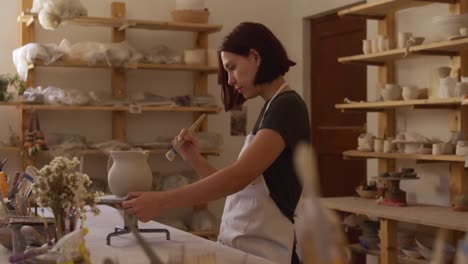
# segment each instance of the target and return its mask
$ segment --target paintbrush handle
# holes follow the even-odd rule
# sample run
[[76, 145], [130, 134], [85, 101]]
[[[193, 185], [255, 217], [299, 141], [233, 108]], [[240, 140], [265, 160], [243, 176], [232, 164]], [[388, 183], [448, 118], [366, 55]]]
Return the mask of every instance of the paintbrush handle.
[[[166, 157], [169, 161], [173, 161], [174, 160], [177, 153], [177, 151], [176, 150], [180, 148], [185, 142], [186, 141], [182, 140], [178, 142], [166, 153]], [[206, 113], [204, 113], [194, 122], [188, 130], [189, 132], [193, 132], [194, 131], [199, 127], [206, 116]]]

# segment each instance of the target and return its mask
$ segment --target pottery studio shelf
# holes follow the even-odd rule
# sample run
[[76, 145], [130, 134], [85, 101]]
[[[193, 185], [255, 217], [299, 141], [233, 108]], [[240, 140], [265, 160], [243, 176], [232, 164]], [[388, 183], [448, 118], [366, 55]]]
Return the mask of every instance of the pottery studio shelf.
[[373, 199], [367, 199], [355, 197], [336, 197], [332, 198], [321, 198], [320, 200], [323, 206], [329, 209], [364, 215], [403, 222], [429, 226], [446, 229], [455, 230], [466, 232], [468, 229], [468, 214], [465, 212], [459, 212], [455, 211], [449, 207], [445, 207], [426, 205], [409, 205], [405, 207], [396, 207], [380, 205]]
[[392, 159], [400, 159], [415, 160], [435, 162], [465, 162], [464, 156], [450, 155], [431, 155], [415, 154], [393, 153], [384, 153], [370, 152], [366, 152], [355, 150], [349, 150], [343, 152], [344, 158], [363, 158], [367, 159], [371, 158]]
[[[222, 150], [218, 148], [209, 148], [205, 149], [201, 149], [200, 152], [203, 155], [218, 156], [221, 154]], [[95, 149], [90, 149], [86, 150], [82, 150], [81, 153], [83, 155], [106, 155], [105, 153], [99, 150]], [[170, 150], [168, 149], [156, 149], [152, 150], [146, 150], [148, 151], [150, 155], [160, 155], [165, 154]], [[4, 151], [17, 152], [19, 153], [23, 151], [23, 149], [18, 147], [0, 147], [0, 152]], [[48, 154], [48, 151], [43, 151], [40, 153]]]
[[433, 3], [455, 3], [457, 0], [421, 0], [417, 1], [413, 0], [378, 0], [369, 2], [342, 10], [338, 12], [338, 16], [357, 16], [369, 19], [376, 19], [380, 20], [385, 18], [388, 13], [392, 13], [397, 11], [406, 9], [410, 8], [419, 7]]
[[340, 104], [336, 104], [334, 108], [340, 109], [344, 111], [349, 110], [376, 111], [381, 111], [390, 108], [403, 107], [426, 108], [432, 108], [436, 109], [440, 108], [442, 109], [451, 108], [455, 108], [461, 105], [465, 101], [460, 98], [455, 98], [439, 99], [435, 98], [433, 99], [404, 100], [394, 101], [370, 102], [361, 102]]
[[75, 68], [106, 68], [110, 69], [115, 68], [129, 70], [149, 70], [172, 71], [190, 71], [195, 72], [214, 73], [218, 73], [218, 67], [214, 66], [202, 65], [173, 64], [159, 64], [143, 63], [127, 64], [120, 67], [115, 67], [100, 63], [95, 65], [90, 65], [86, 62], [78, 61], [62, 61], [46, 65], [42, 63], [37, 62], [29, 66], [30, 69], [37, 67], [52, 67]]
[[[358, 244], [352, 244], [347, 247], [353, 252], [370, 255], [380, 257], [380, 250], [374, 250], [366, 249], [362, 247]], [[398, 258], [398, 263], [403, 264], [427, 264], [431, 263], [427, 260], [423, 259], [414, 259], [404, 256], [400, 255]]]
[[381, 66], [388, 62], [408, 58], [413, 58], [417, 56], [457, 56], [459, 52], [467, 48], [468, 48], [468, 38], [462, 38], [460, 39], [443, 41], [413, 46], [409, 48], [408, 56], [405, 57], [406, 49], [402, 48], [368, 54], [362, 54], [338, 58], [339, 63], [352, 63]]
[[[193, 23], [183, 23], [175, 22], [157, 21], [130, 19], [109, 18], [103, 17], [91, 17], [83, 16], [66, 21], [62, 24], [69, 25], [87, 26], [96, 27], [104, 27], [117, 28], [121, 30], [128, 29], [164, 30], [207, 33], [212, 33], [219, 32], [223, 26], [217, 25]], [[22, 12], [18, 17], [18, 21], [30, 25], [38, 18], [37, 13], [27, 12]]]

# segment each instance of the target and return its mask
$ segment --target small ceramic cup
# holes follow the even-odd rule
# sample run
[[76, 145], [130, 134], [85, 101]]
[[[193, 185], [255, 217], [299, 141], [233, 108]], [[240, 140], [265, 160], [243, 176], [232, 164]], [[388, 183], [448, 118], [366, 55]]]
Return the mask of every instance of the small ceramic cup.
[[374, 151], [377, 152], [383, 152], [384, 144], [384, 140], [381, 138], [375, 138], [374, 141]]
[[388, 138], [384, 140], [383, 148], [383, 152], [385, 153], [389, 153], [394, 152], [394, 147], [393, 142], [392, 144], [393, 139], [390, 139]]
[[377, 41], [378, 51], [380, 52], [387, 51], [389, 49], [388, 45], [389, 43], [388, 38], [382, 35], [380, 35], [377, 37]]
[[463, 82], [459, 82], [455, 87], [455, 96], [458, 97], [462, 97], [466, 95], [468, 95], [468, 83]]
[[432, 154], [435, 155], [440, 155], [444, 154], [444, 143], [435, 143], [433, 144], [432, 145]]
[[397, 38], [397, 47], [400, 48], [406, 48], [408, 41], [412, 36], [412, 33], [406, 32], [399, 32]]
[[371, 45], [371, 40], [366, 40], [368, 39], [361, 41], [363, 42], [362, 49], [364, 54], [370, 54], [372, 52]]
[[371, 40], [371, 52], [374, 53], [379, 52], [378, 45], [378, 40], [379, 39], [375, 38]]
[[460, 35], [464, 37], [468, 36], [468, 29], [467, 27], [463, 27], [459, 29], [459, 31]]
[[464, 156], [468, 155], [468, 141], [462, 140], [458, 141], [457, 140], [456, 149], [456, 155]]

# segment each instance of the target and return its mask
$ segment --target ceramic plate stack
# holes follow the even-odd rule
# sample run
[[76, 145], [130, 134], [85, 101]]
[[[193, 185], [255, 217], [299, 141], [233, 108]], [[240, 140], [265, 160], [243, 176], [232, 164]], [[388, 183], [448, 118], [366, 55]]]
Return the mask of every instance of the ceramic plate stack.
[[209, 11], [205, 7], [204, 0], [176, 0], [176, 9], [171, 12], [173, 21], [177, 22], [190, 23], [208, 23]]
[[437, 35], [441, 40], [445, 40], [453, 38], [460, 36], [459, 32], [460, 28], [467, 27], [468, 25], [468, 14], [464, 14], [460, 15], [456, 15], [436, 16], [431, 19], [434, 25], [434, 30], [436, 31]]

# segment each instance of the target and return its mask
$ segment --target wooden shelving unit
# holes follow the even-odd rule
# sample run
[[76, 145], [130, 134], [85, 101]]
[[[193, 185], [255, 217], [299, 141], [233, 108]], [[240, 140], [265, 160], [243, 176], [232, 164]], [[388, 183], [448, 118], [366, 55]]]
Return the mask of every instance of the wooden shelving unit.
[[[110, 17], [80, 17], [64, 22], [61, 26], [72, 25], [88, 27], [106, 27], [110, 29], [111, 41], [115, 43], [127, 40], [126, 32], [133, 29], [146, 30], [158, 30], [188, 32], [194, 35], [193, 46], [188, 48], [208, 49], [208, 35], [220, 31], [223, 27], [219, 25], [190, 23], [179, 23], [164, 21], [156, 21], [133, 19], [126, 18], [126, 7], [124, 2], [112, 2]], [[111, 67], [105, 64], [89, 65], [85, 62], [75, 61], [60, 61], [47, 65], [37, 62], [29, 66], [28, 80], [26, 82], [26, 87], [35, 86], [35, 67], [91, 68], [108, 68], [111, 72], [111, 90], [113, 98], [124, 100], [127, 96], [127, 70], [136, 70], [179, 71], [193, 72], [193, 81], [192, 94], [196, 96], [207, 95], [208, 83], [208, 75], [218, 72], [218, 66], [200, 65], [170, 64], [156, 64], [144, 63], [126, 64], [120, 67]], [[27, 104], [20, 102], [15, 102], [1, 105], [15, 107], [21, 112], [20, 119], [22, 136], [27, 128], [31, 110], [50, 111], [112, 111], [112, 133], [108, 138], [123, 142], [127, 142], [127, 122], [129, 106], [75, 106]], [[17, 17], [20, 24], [20, 42], [22, 46], [36, 41], [35, 36], [35, 24], [38, 20], [37, 14], [29, 12], [32, 7], [32, 0], [21, 0], [21, 7], [22, 13]], [[221, 108], [217, 106], [211, 107], [183, 107], [161, 106], [142, 106], [140, 111], [167, 112], [191, 112], [195, 121], [203, 113], [217, 114]], [[202, 237], [213, 237], [217, 235], [218, 231], [191, 232]], [[201, 151], [203, 155], [219, 155], [221, 149], [206, 149]], [[84, 150], [82, 155], [103, 155], [99, 150]], [[24, 152], [21, 148], [0, 148], [0, 150]], [[149, 154], [165, 154], [168, 150], [151, 150]], [[200, 126], [200, 131], [207, 131], [207, 119]], [[194, 206], [194, 210], [206, 209], [206, 204]], [[180, 124], [187, 127], [191, 124]]]
[[340, 16], [356, 16], [363, 17], [369, 19], [373, 19], [382, 20], [386, 18], [388, 13], [392, 13], [409, 8], [420, 7], [433, 3], [449, 3], [453, 4], [456, 3], [456, 0], [418, 0], [420, 1], [412, 0], [376, 0], [363, 4], [339, 11], [338, 14]]
[[[398, 222], [404, 222], [464, 232], [468, 231], [468, 213], [455, 212], [452, 208], [424, 205], [410, 205], [406, 207], [394, 207], [378, 205], [376, 201], [353, 197], [338, 197], [336, 198], [323, 198], [321, 201], [325, 207], [335, 210], [366, 215], [379, 218], [381, 236], [380, 251], [365, 251], [352, 244], [351, 249], [362, 253], [380, 256], [380, 263], [385, 264], [408, 263], [429, 263], [399, 257], [397, 246], [397, 238]], [[464, 140], [468, 138], [468, 111], [466, 99], [451, 98], [449, 99], [436, 99], [401, 101], [371, 102], [355, 102], [347, 104], [338, 104], [334, 107], [343, 111], [356, 111], [377, 112], [378, 116], [377, 138], [395, 137], [396, 128], [395, 109], [401, 107], [405, 107], [437, 109], [450, 109], [449, 118], [449, 131], [460, 132]], [[412, 46], [407, 49], [397, 49], [369, 54], [360, 54], [337, 59], [342, 63], [353, 63], [374, 66], [378, 66], [378, 82], [383, 83], [396, 83], [395, 61], [418, 56], [449, 56], [451, 60], [461, 62], [461, 74], [465, 77], [468, 73], [468, 37], [460, 39], [443, 41]], [[420, 0], [416, 1], [408, 0], [376, 0], [348, 8], [339, 12], [339, 16], [358, 16], [368, 19], [378, 19], [378, 34], [385, 36], [389, 39], [395, 40], [395, 12], [409, 8], [421, 7], [433, 3], [447, 3], [451, 14], [468, 13], [468, 0]], [[468, 186], [467, 171], [464, 166], [465, 158], [461, 156], [451, 155], [428, 155], [393, 153], [362, 152], [355, 150], [348, 150], [343, 153], [344, 158], [376, 158], [378, 162], [378, 174], [396, 170], [396, 160], [405, 159], [415, 160], [420, 163], [431, 162], [448, 162], [450, 173], [449, 181], [451, 202], [456, 194], [468, 194]]]
[[386, 153], [368, 152], [364, 152], [356, 150], [349, 150], [344, 152], [343, 151], [343, 156], [349, 158], [366, 158], [393, 159], [419, 160], [422, 161], [445, 162], [465, 162], [464, 156], [450, 155], [431, 155], [415, 154], [393, 153]]

